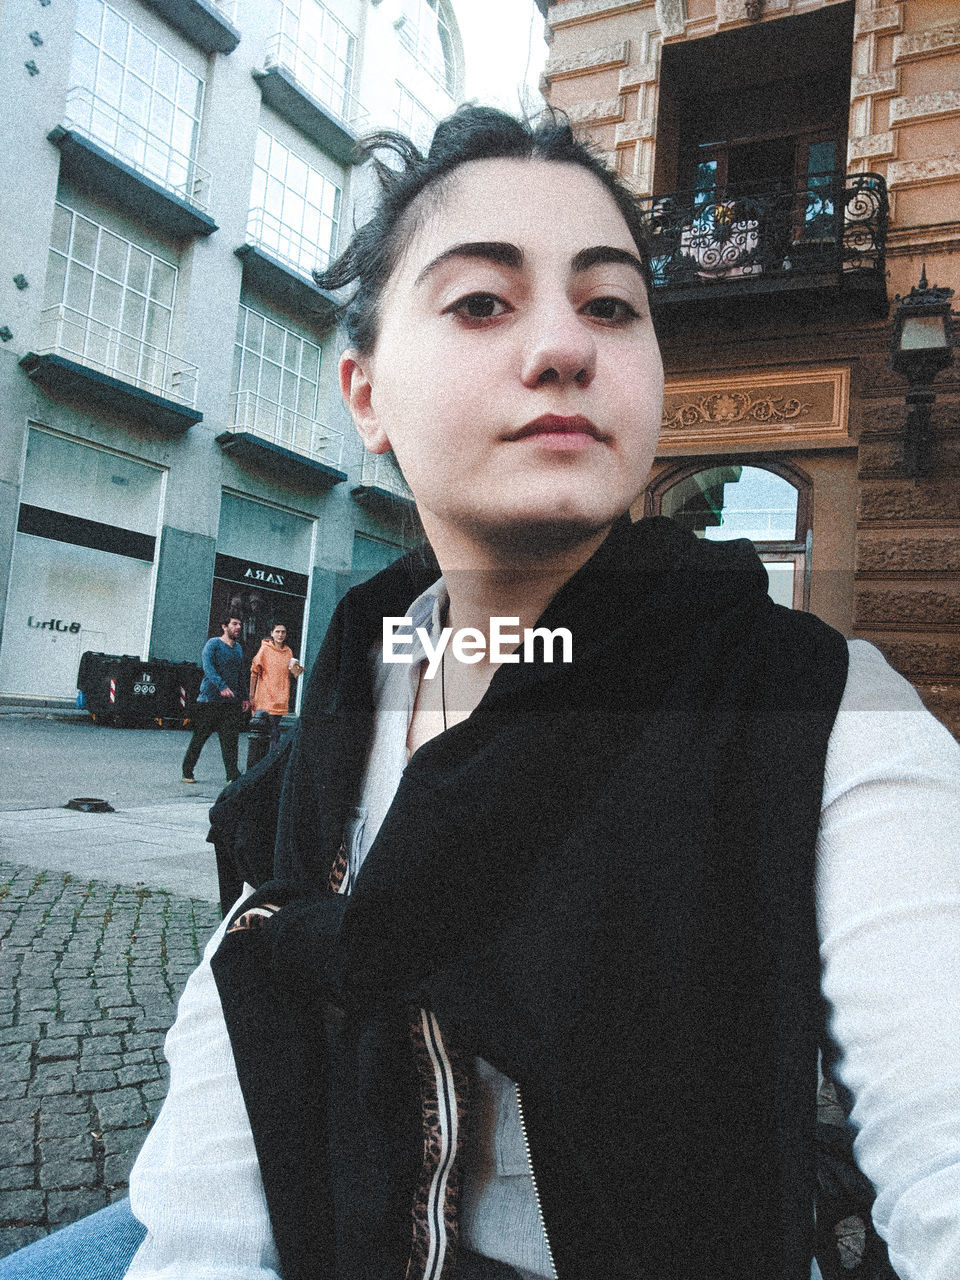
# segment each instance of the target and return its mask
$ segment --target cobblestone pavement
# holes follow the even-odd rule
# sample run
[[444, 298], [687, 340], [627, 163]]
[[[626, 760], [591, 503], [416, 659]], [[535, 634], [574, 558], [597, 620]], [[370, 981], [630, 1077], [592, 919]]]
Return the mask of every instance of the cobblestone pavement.
[[125, 1194], [128, 1172], [167, 1089], [162, 1044], [185, 981], [220, 918], [217, 905], [158, 889], [117, 885], [0, 861], [0, 1257]]

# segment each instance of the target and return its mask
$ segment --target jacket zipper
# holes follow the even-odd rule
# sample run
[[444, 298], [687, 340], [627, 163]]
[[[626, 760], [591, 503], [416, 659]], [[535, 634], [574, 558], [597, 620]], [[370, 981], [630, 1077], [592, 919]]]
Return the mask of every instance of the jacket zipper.
[[552, 1274], [554, 1280], [559, 1280], [555, 1262], [546, 1227], [539, 1190], [535, 1174], [519, 1085], [515, 1084], [518, 1113], [531, 1181], [533, 1188], [539, 1216]]

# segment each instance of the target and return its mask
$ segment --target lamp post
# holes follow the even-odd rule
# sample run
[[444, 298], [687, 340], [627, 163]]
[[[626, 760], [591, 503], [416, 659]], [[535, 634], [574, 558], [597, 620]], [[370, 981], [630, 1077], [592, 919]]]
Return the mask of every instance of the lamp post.
[[953, 358], [950, 302], [954, 290], [928, 285], [924, 265], [919, 282], [903, 299], [897, 294], [898, 305], [894, 314], [889, 363], [889, 367], [907, 379], [908, 389], [905, 399], [908, 410], [902, 436], [902, 453], [906, 473], [914, 479], [929, 472], [931, 410], [936, 397], [932, 384], [936, 375], [950, 364]]

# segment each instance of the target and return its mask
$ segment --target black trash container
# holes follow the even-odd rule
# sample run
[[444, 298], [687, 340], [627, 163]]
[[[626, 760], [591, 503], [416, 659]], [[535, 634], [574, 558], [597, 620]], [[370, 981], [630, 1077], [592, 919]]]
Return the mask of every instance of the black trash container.
[[161, 706], [161, 716], [165, 725], [183, 727], [191, 718], [202, 678], [202, 669], [194, 663], [164, 661], [157, 665], [161, 667], [163, 692]]
[[[135, 655], [116, 655], [87, 651], [82, 655], [78, 672], [78, 687], [84, 695], [86, 708], [95, 722], [102, 724], [121, 724], [134, 714], [134, 700], [133, 687], [137, 684], [150, 686], [151, 680], [137, 680], [136, 675], [151, 675], [148, 665]], [[138, 693], [137, 698], [145, 697]]]
[[151, 659], [146, 660], [126, 656], [105, 664], [116, 724], [130, 726], [140, 726], [162, 719], [164, 684], [162, 666]]

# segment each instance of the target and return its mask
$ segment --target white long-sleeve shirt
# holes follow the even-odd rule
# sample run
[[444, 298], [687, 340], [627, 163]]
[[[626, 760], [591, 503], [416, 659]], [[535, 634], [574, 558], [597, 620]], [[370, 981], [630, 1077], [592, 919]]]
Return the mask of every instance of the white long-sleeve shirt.
[[[831, 1006], [833, 1032], [842, 1052], [837, 1074], [854, 1095], [857, 1160], [878, 1189], [874, 1218], [901, 1280], [958, 1280], [960, 1261], [960, 748], [873, 646], [853, 640], [847, 685], [829, 742], [817, 856], [816, 894], [824, 991]], [[225, 925], [216, 932], [186, 989], [165, 1047], [171, 1068], [171, 1092], [130, 1176], [131, 1207], [149, 1231], [127, 1274], [127, 1280], [279, 1280], [278, 1263], [250, 1130], [210, 965]], [[462, 1231], [467, 1246], [515, 1265], [529, 1276], [550, 1275], [529, 1179], [515, 1167], [516, 1141], [502, 1079], [483, 1077], [486, 1114], [465, 1180]], [[379, 690], [378, 715], [361, 808], [354, 819], [352, 847], [357, 864], [370, 846], [402, 773], [417, 667], [391, 667]]]

